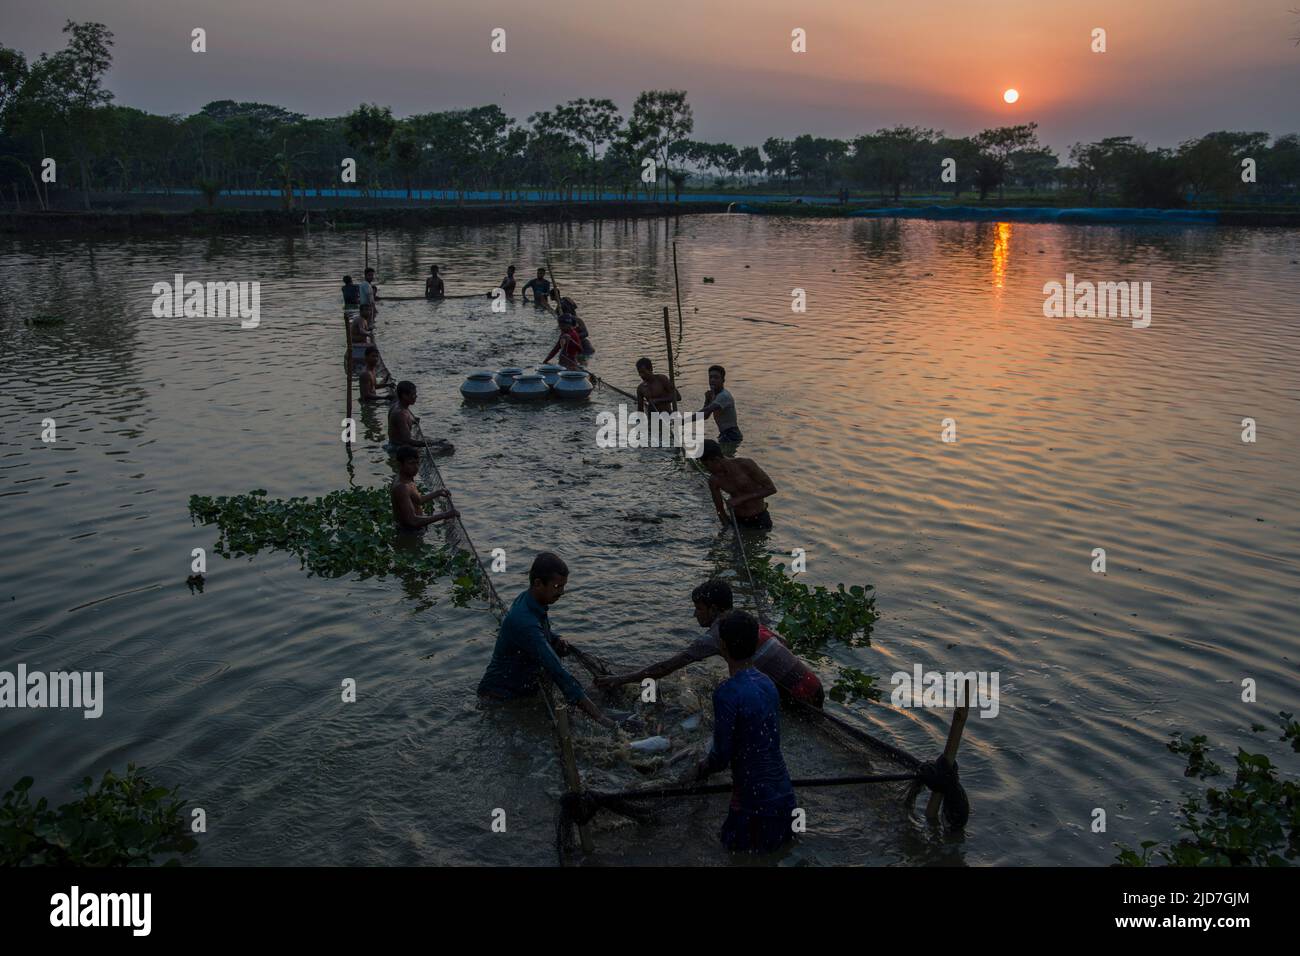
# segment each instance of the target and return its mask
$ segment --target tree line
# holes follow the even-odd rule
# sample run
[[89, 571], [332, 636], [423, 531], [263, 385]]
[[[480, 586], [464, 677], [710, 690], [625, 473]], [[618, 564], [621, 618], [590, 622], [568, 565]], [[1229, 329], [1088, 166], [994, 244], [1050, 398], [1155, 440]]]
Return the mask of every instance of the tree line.
[[[1214, 132], [1170, 148], [1152, 148], [1126, 135], [1070, 146], [1066, 162], [1038, 141], [1036, 123], [988, 129], [972, 136], [951, 137], [938, 130], [902, 125], [843, 140], [805, 135], [744, 146], [694, 140], [694, 117], [685, 90], [651, 90], [639, 94], [626, 117], [611, 99], [579, 98], [516, 121], [496, 104], [395, 117], [389, 107], [366, 103], [342, 117], [312, 118], [270, 104], [214, 101], [190, 116], [157, 115], [117, 104], [103, 81], [112, 63], [113, 34], [103, 24], [67, 22], [65, 47], [29, 62], [23, 52], [0, 46], [0, 192], [45, 208], [55, 190], [78, 191], [88, 209], [91, 191], [201, 190], [210, 206], [226, 190], [277, 189], [290, 208], [303, 189], [340, 189], [344, 159], [356, 160], [356, 189], [451, 190], [462, 200], [470, 191], [507, 200], [529, 193], [566, 200], [605, 195], [678, 196], [688, 184], [726, 190], [750, 186], [820, 192], [871, 192], [898, 200], [905, 194], [1002, 196], [1008, 187], [1022, 191], [1067, 190], [1084, 202], [1173, 207], [1200, 201], [1226, 202], [1241, 198], [1295, 199], [1300, 185], [1300, 137], [1259, 132]], [[43, 174], [47, 156], [58, 163], [53, 184]]]

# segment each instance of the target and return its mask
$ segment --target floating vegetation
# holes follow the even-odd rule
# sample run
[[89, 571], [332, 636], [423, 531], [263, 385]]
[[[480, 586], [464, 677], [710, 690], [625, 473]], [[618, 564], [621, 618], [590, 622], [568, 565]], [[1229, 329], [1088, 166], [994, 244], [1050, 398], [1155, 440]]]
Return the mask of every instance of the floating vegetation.
[[[796, 653], [805, 656], [824, 656], [824, 645], [833, 640], [855, 647], [869, 646], [871, 630], [878, 617], [872, 587], [856, 585], [846, 588], [841, 582], [834, 591], [821, 586], [810, 587], [788, 575], [784, 564], [773, 565], [768, 555], [754, 554], [749, 556], [749, 568], [756, 585], [765, 591], [780, 616], [774, 627]], [[853, 667], [839, 666], [837, 680], [828, 692], [832, 700], [842, 703], [859, 700], [878, 700], [881, 695], [873, 676]]]
[[870, 646], [870, 631], [877, 619], [873, 587], [856, 585], [847, 589], [841, 582], [834, 591], [821, 586], [810, 587], [787, 575], [784, 564], [772, 564], [768, 555], [750, 555], [750, 570], [756, 585], [765, 590], [780, 616], [777, 630], [797, 653], [820, 651], [827, 642], [835, 640], [853, 647]]
[[[1118, 842], [1117, 864], [1138, 867], [1153, 865], [1153, 852], [1169, 866], [1293, 866], [1300, 857], [1300, 784], [1295, 779], [1279, 780], [1277, 769], [1266, 756], [1237, 749], [1235, 781], [1223, 789], [1208, 787], [1203, 798], [1193, 793], [1180, 803], [1182, 818], [1176, 826], [1185, 835], [1166, 846], [1159, 841], [1142, 841], [1139, 851]], [[1187, 757], [1186, 776], [1204, 780], [1223, 774], [1222, 768], [1209, 759], [1205, 736], [1193, 736], [1189, 743], [1177, 732], [1166, 746], [1171, 752]], [[1300, 724], [1287, 712], [1278, 713], [1282, 741], [1288, 741], [1293, 751], [1300, 754]], [[1255, 723], [1251, 730], [1257, 733], [1270, 728]]]
[[186, 825], [185, 802], [178, 797], [178, 790], [155, 786], [130, 763], [123, 777], [107, 771], [96, 788], [88, 775], [76, 788], [81, 798], [52, 810], [44, 796], [33, 805], [30, 798], [33, 777], [23, 777], [0, 799], [0, 866], [110, 867], [153, 864], [155, 856], [170, 856], [165, 865], [176, 865], [199, 846]]
[[38, 315], [25, 320], [25, 325], [41, 327], [48, 326], [55, 326], [64, 324], [66, 320], [65, 318], [46, 315]]
[[362, 578], [394, 576], [409, 582], [428, 583], [446, 576], [452, 577], [454, 602], [460, 607], [487, 594], [480, 567], [471, 554], [454, 548], [440, 548], [421, 542], [411, 547], [394, 547], [394, 531], [389, 489], [381, 487], [339, 490], [317, 498], [268, 499], [266, 490], [258, 489], [243, 495], [215, 497], [191, 496], [189, 506], [192, 518], [201, 524], [216, 524], [220, 535], [214, 550], [225, 558], [249, 556], [267, 549], [294, 553], [309, 574], [332, 578], [354, 573]]

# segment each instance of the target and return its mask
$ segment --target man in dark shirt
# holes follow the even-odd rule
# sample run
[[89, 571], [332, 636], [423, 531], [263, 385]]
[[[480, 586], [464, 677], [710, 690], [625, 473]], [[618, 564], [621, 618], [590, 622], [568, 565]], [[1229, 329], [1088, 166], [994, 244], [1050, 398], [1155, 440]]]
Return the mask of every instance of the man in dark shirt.
[[793, 815], [797, 802], [780, 749], [779, 695], [774, 683], [753, 665], [752, 658], [758, 644], [758, 622], [746, 612], [734, 610], [722, 617], [719, 628], [723, 651], [731, 676], [714, 691], [713, 700], [715, 718], [713, 747], [697, 767], [698, 780], [729, 766], [732, 772], [733, 788], [729, 813], [720, 832], [721, 842], [732, 852], [765, 853], [776, 851], [793, 839]]
[[526, 283], [521, 291], [522, 298], [527, 302], [529, 289], [533, 291], [534, 304], [540, 307], [545, 305], [550, 294], [551, 288], [550, 282], [545, 278], [546, 274], [546, 268], [538, 268], [536, 278], [530, 280]]
[[345, 306], [358, 306], [360, 303], [360, 287], [353, 283], [351, 275], [345, 275], [343, 278], [342, 292]]
[[479, 696], [502, 700], [534, 695], [538, 692], [540, 672], [546, 672], [569, 704], [577, 706], [602, 726], [612, 727], [616, 725], [586, 694], [581, 684], [565, 668], [559, 658], [568, 654], [569, 646], [551, 632], [547, 609], [562, 597], [569, 573], [566, 563], [553, 553], [544, 552], [537, 555], [529, 571], [529, 587], [516, 598], [502, 622], [490, 663], [478, 687]]

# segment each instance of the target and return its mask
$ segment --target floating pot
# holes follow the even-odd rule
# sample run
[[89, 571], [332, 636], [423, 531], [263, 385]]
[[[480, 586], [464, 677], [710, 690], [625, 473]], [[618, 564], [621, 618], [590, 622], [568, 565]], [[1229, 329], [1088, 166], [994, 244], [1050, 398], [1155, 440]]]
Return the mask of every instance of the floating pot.
[[510, 391], [516, 378], [523, 374], [523, 369], [519, 367], [507, 367], [499, 370], [496, 374], [494, 380], [501, 394], [505, 394]]
[[486, 370], [470, 373], [460, 387], [460, 391], [463, 397], [468, 400], [486, 400], [499, 398], [500, 390], [494, 379], [493, 373]]
[[542, 376], [548, 387], [554, 388], [558, 380], [559, 374], [565, 370], [563, 366], [552, 364], [544, 364], [536, 367], [536, 372]]
[[586, 399], [595, 388], [585, 372], [565, 370], [559, 373], [558, 380], [554, 390], [556, 397], [568, 399]]
[[526, 373], [518, 376], [511, 387], [508, 394], [510, 398], [522, 401], [529, 401], [545, 399], [549, 395], [550, 391], [542, 375], [535, 373]]

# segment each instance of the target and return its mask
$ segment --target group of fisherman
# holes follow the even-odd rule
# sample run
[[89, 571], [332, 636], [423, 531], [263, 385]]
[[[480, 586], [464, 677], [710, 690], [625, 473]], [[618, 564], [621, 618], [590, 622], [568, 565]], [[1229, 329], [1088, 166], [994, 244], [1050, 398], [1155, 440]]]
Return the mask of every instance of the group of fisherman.
[[[745, 611], [734, 608], [731, 587], [722, 579], [709, 579], [691, 592], [694, 618], [708, 632], [671, 657], [630, 672], [595, 677], [595, 685], [603, 691], [662, 678], [690, 664], [718, 656], [728, 665], [728, 677], [713, 691], [714, 730], [712, 748], [693, 770], [697, 781], [730, 766], [733, 782], [732, 802], [719, 838], [733, 852], [763, 853], [776, 851], [793, 839], [794, 793], [780, 747], [780, 703], [822, 708], [825, 692], [816, 674], [796, 656], [782, 638]], [[620, 726], [591, 697], [560, 661], [574, 649], [551, 631], [548, 609], [562, 598], [571, 572], [557, 554], [543, 551], [531, 564], [527, 587], [514, 599], [500, 626], [492, 657], [477, 690], [482, 700], [499, 701], [535, 695], [544, 673], [569, 703], [606, 728]], [[460, 517], [446, 489], [423, 495], [417, 485], [422, 450], [446, 453], [452, 446], [416, 435], [419, 420], [412, 410], [418, 391], [411, 381], [392, 382], [374, 343], [375, 304], [380, 300], [373, 269], [367, 268], [359, 285], [344, 276], [344, 304], [359, 308], [349, 324], [351, 360], [358, 369], [362, 402], [389, 402], [388, 443], [399, 472], [390, 494], [398, 536], [420, 536], [429, 525]], [[712, 501], [722, 523], [767, 531], [773, 526], [765, 500], [777, 491], [771, 479], [753, 460], [734, 456], [742, 437], [724, 366], [712, 365], [700, 414], [718, 424], [718, 440], [704, 440], [700, 462], [708, 473]], [[541, 306], [555, 300], [559, 339], [545, 358], [572, 368], [594, 351], [574, 300], [560, 296], [542, 268], [523, 286], [522, 297]], [[668, 411], [683, 399], [670, 377], [655, 372], [649, 357], [636, 362], [638, 411]], [[445, 282], [433, 265], [424, 287], [427, 298], [445, 297]], [[510, 298], [517, 288], [512, 265], [498, 288]], [[439, 510], [427, 514], [426, 508], [437, 501]]]

